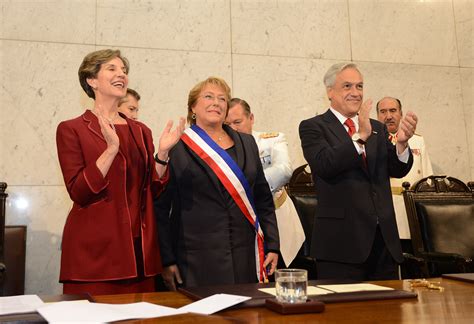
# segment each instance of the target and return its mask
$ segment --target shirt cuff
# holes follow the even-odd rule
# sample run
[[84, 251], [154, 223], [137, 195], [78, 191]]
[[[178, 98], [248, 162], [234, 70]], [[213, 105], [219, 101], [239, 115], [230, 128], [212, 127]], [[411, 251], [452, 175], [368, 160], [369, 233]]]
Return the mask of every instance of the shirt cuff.
[[407, 163], [409, 159], [409, 146], [407, 146], [405, 150], [400, 154], [399, 155], [397, 150], [397, 154], [399, 161], [400, 161], [404, 163]]
[[359, 155], [363, 155], [361, 154], [365, 153], [365, 145], [361, 146], [356, 142], [353, 142], [354, 145]]

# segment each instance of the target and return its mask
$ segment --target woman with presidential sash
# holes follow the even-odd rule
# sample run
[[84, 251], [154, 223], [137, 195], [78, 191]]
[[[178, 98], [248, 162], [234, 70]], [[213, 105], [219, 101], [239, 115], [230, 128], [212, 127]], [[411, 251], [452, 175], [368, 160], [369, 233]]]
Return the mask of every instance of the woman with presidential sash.
[[274, 272], [278, 260], [279, 238], [272, 196], [264, 175], [256, 143], [251, 135], [236, 132], [224, 124], [231, 96], [229, 87], [224, 80], [214, 77], [210, 77], [196, 85], [190, 92], [188, 98], [188, 123], [192, 126], [186, 129], [180, 140], [169, 154], [170, 179], [166, 189], [155, 202], [155, 211], [158, 222], [158, 233], [163, 269], [164, 284], [171, 290], [176, 290], [176, 282], [187, 287], [224, 284], [263, 282]]

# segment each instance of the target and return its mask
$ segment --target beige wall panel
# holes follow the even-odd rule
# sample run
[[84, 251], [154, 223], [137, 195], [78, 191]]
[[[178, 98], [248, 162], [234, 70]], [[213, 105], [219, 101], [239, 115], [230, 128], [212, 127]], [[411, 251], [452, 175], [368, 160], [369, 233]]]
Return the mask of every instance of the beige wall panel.
[[230, 52], [230, 30], [229, 1], [209, 0], [191, 0], [131, 1], [97, 0], [97, 44], [108, 44], [116, 46], [126, 46], [165, 49], [194, 50], [206, 52]]
[[313, 1], [289, 0], [265, 1], [239, 1], [232, 1], [232, 45], [234, 53], [239, 53], [297, 57], [344, 59], [350, 59], [350, 42], [348, 13], [346, 1], [327, 1], [323, 0]]
[[456, 50], [456, 37], [452, 4], [451, 0], [428, 1], [396, 0], [379, 1], [375, 0], [349, 0], [350, 23], [353, 60], [359, 61], [383, 62], [455, 66], [459, 64]]
[[470, 159], [469, 163], [471, 172], [469, 180], [474, 182], [474, 125], [473, 121], [474, 113], [474, 102], [473, 98], [474, 94], [474, 68], [461, 68], [461, 79], [463, 99], [464, 113], [464, 119], [469, 150], [470, 154]]
[[93, 44], [95, 40], [95, 34], [96, 26], [95, 24], [96, 0], [32, 0], [28, 1], [8, 0], [2, 0], [0, 3], [1, 8], [0, 13], [0, 20], [3, 20], [0, 32], [0, 37], [7, 39], [28, 40], [88, 44]]
[[80, 45], [71, 45], [39, 42], [3, 41], [1, 47], [3, 61], [9, 63], [0, 65], [0, 86], [2, 93], [2, 98], [6, 98], [7, 104], [2, 104], [2, 117], [0, 121], [0, 136], [2, 140], [1, 151], [5, 153], [0, 160], [0, 178], [11, 185], [62, 185], [63, 181], [59, 168], [56, 150], [55, 134], [58, 123], [63, 120], [75, 117], [82, 112], [81, 103], [84, 99], [77, 75], [77, 70], [84, 56], [89, 52], [94, 50], [94, 46]]
[[459, 64], [462, 67], [474, 67], [474, 34], [473, 36], [474, 28], [474, 2], [471, 0], [453, 0], [454, 10], [454, 15], [456, 26], [456, 31], [458, 48]]

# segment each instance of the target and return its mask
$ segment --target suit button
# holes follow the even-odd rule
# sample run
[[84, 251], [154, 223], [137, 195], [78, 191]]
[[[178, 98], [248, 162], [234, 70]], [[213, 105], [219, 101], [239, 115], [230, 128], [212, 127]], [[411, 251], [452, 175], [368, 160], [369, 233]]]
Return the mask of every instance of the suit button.
[[145, 229], [146, 228], [146, 224], [144, 223], [142, 223], [142, 228]]
[[375, 192], [372, 192], [373, 197], [376, 197], [377, 195], [378, 194], [374, 191]]

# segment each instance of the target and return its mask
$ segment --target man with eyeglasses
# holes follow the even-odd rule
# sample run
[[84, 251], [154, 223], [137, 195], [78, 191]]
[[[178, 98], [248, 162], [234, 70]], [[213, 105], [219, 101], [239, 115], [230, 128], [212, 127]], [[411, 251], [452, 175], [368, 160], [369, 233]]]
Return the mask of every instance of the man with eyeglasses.
[[288, 267], [296, 256], [305, 239], [305, 235], [299, 217], [291, 200], [285, 191], [284, 186], [290, 180], [292, 173], [292, 169], [288, 152], [288, 145], [285, 135], [279, 132], [261, 132], [253, 131], [254, 116], [249, 105], [245, 100], [238, 98], [234, 98], [230, 100], [228, 114], [226, 118], [226, 123], [236, 131], [253, 135], [258, 147], [260, 158], [264, 171], [265, 177], [270, 187], [274, 200], [276, 211], [275, 209], [280, 239], [280, 250], [284, 263]]
[[316, 260], [318, 279], [348, 279], [360, 281], [398, 279], [398, 266], [403, 260], [394, 212], [390, 186], [390, 177], [401, 178], [408, 173], [413, 163], [413, 157], [407, 142], [413, 135], [417, 122], [417, 116], [408, 111], [401, 123], [396, 145], [389, 142], [387, 128], [378, 121], [369, 118], [372, 103], [370, 99], [363, 103], [363, 78], [357, 66], [352, 63], [338, 63], [330, 67], [323, 78], [327, 95], [330, 101], [330, 108], [324, 113], [301, 122], [299, 130], [304, 156], [310, 166], [313, 176], [318, 203], [316, 210], [311, 251]]
[[[413, 166], [408, 174], [404, 177], [399, 179], [395, 178], [390, 179], [398, 230], [404, 249], [409, 249], [410, 244], [409, 240], [411, 239], [407, 216], [404, 201], [401, 194], [402, 190], [402, 183], [408, 181], [412, 185], [419, 180], [433, 174], [432, 166], [425, 144], [424, 138], [420, 135], [415, 133], [409, 140], [410, 149], [413, 155]], [[403, 115], [401, 102], [398, 98], [384, 97], [376, 104], [377, 119], [386, 125], [389, 133], [389, 139], [395, 145], [397, 141], [397, 135]]]

